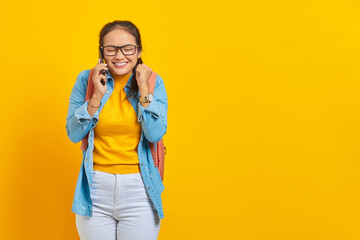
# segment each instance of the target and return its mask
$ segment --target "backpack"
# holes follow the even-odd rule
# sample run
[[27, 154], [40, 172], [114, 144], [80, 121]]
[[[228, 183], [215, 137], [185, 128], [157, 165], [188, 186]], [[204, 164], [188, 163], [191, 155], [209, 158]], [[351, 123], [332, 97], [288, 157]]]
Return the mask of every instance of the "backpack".
[[[148, 141], [150, 148], [155, 167], [157, 168], [160, 174], [162, 181], [164, 177], [164, 156], [166, 153], [166, 147], [164, 146], [163, 139], [155, 143], [152, 143]], [[90, 73], [88, 78], [88, 82], [86, 95], [85, 100], [86, 101], [90, 99], [94, 92], [94, 87], [92, 79], [92, 75], [94, 70], [94, 68], [90, 70]], [[151, 93], [154, 93], [155, 84], [156, 82], [156, 78], [157, 74], [153, 71], [149, 79], [150, 89], [149, 89]], [[84, 151], [86, 150], [88, 142], [88, 134], [82, 139], [82, 143], [80, 149]]]

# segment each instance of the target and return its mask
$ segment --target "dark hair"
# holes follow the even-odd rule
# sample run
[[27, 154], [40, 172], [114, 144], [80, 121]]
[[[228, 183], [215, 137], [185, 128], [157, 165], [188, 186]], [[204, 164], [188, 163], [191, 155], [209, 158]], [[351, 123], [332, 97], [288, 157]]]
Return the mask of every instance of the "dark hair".
[[[136, 40], [136, 44], [139, 45], [138, 50], [142, 52], [142, 46], [140, 33], [138, 29], [132, 22], [125, 20], [115, 20], [115, 21], [105, 24], [101, 30], [99, 36], [99, 46], [103, 46], [104, 42], [103, 42], [105, 35], [113, 30], [118, 29], [122, 29], [134, 36]], [[138, 98], [138, 87], [136, 79], [136, 68], [138, 64], [142, 64], [143, 63], [141, 57], [137, 59], [137, 63], [136, 64], [132, 71], [133, 75], [132, 74], [131, 84], [130, 82], [131, 87], [130, 91], [126, 98], [130, 98], [132, 97], [136, 99]]]

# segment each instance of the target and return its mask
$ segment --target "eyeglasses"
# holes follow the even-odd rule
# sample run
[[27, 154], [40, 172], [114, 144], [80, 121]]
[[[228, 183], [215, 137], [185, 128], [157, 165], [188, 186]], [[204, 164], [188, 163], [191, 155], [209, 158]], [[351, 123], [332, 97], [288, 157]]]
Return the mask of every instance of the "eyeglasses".
[[136, 51], [136, 48], [140, 46], [138, 45], [126, 44], [128, 45], [120, 46], [116, 46], [108, 45], [110, 46], [99, 47], [103, 49], [103, 54], [106, 56], [114, 56], [118, 53], [117, 52], [119, 48], [123, 54], [123, 55], [127, 56], [132, 55], [134, 55]]

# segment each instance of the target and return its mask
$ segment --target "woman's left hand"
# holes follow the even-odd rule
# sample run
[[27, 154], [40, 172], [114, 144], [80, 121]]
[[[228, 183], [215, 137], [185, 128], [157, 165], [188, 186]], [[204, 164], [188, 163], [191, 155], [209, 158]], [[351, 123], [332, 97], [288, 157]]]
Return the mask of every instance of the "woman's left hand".
[[138, 64], [136, 68], [136, 78], [139, 89], [146, 88], [148, 88], [148, 81], [152, 73], [152, 69], [143, 63], [142, 64]]

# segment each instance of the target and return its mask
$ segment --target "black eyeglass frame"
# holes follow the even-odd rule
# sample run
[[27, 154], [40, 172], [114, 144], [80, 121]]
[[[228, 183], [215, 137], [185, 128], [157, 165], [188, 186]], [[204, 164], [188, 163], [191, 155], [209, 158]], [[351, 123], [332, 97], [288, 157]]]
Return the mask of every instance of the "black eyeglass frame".
[[[100, 46], [100, 49], [102, 49], [102, 53], [106, 56], [115, 56], [117, 53], [120, 48], [120, 52], [121, 51], [123, 55], [128, 56], [134, 55], [136, 52], [136, 48], [137, 48], [141, 47], [139, 45], [127, 44], [126, 45], [120, 46], [109, 45], [105, 46]], [[124, 53], [122, 48], [127, 46], [134, 46], [135, 48], [135, 52], [132, 54], [126, 54]], [[116, 50], [115, 54], [111, 55], [106, 55], [104, 49], [107, 47], [112, 47], [116, 48]]]

